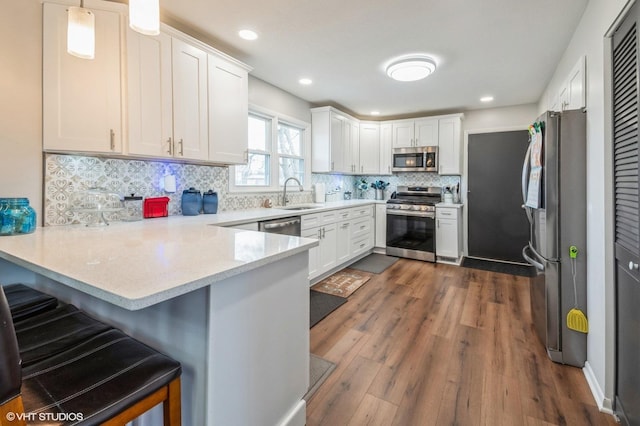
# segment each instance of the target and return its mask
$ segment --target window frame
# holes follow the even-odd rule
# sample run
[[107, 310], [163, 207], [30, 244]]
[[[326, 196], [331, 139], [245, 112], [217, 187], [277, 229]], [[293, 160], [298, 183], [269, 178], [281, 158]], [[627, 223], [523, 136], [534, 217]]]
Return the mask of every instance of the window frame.
[[[254, 105], [249, 105], [249, 109], [248, 114], [261, 117], [271, 121], [270, 132], [270, 140], [266, 142], [270, 145], [270, 149], [266, 152], [269, 156], [269, 178], [270, 186], [236, 185], [235, 181], [236, 173], [235, 165], [229, 167], [229, 193], [255, 193], [278, 192], [283, 190], [283, 186], [279, 184], [280, 162], [281, 157], [278, 151], [278, 124], [281, 124], [300, 129], [302, 133], [301, 142], [302, 155], [300, 157], [287, 155], [282, 155], [282, 158], [301, 158], [304, 162], [304, 182], [303, 186], [306, 191], [311, 190], [311, 127], [310, 123], [261, 107]], [[250, 150], [253, 152], [264, 154], [260, 151]]]

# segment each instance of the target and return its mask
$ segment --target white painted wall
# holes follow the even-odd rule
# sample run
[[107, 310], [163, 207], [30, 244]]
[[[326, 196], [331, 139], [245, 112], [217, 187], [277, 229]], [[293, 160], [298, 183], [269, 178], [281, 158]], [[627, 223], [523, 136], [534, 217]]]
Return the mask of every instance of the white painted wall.
[[0, 105], [0, 197], [27, 197], [37, 213], [40, 224], [42, 216], [42, 190], [43, 186], [42, 169], [42, 105], [41, 101], [42, 95], [42, 47], [42, 4], [36, 0], [3, 1], [0, 17], [0, 50], [2, 59], [0, 69], [0, 91], [2, 98]]
[[614, 351], [613, 257], [610, 197], [611, 191], [611, 141], [607, 131], [608, 101], [606, 97], [606, 69], [608, 65], [605, 35], [625, 6], [628, 0], [591, 0], [538, 106], [539, 112], [545, 111], [571, 69], [582, 55], [586, 55], [587, 137], [587, 226], [588, 240], [587, 245], [588, 267], [587, 273], [589, 333], [588, 338], [588, 363], [585, 372], [597, 401], [603, 410], [610, 409], [614, 391]]
[[308, 123], [311, 123], [310, 103], [266, 82], [250, 75], [248, 84], [249, 92], [249, 103], [261, 107], [301, 120]]
[[516, 106], [468, 111], [464, 113], [464, 118], [462, 122], [462, 131], [472, 133], [480, 131], [520, 128], [525, 129], [539, 116], [536, 103]]

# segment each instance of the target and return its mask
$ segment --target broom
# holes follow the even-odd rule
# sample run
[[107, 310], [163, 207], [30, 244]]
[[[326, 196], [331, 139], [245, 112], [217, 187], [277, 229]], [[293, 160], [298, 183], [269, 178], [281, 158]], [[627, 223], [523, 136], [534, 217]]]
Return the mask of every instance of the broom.
[[574, 296], [574, 308], [569, 311], [567, 315], [567, 327], [572, 330], [584, 333], [588, 333], [588, 321], [584, 313], [578, 308], [578, 304], [576, 280], [577, 270], [576, 261], [578, 250], [576, 246], [570, 246], [569, 251], [571, 262], [571, 269], [573, 282]]

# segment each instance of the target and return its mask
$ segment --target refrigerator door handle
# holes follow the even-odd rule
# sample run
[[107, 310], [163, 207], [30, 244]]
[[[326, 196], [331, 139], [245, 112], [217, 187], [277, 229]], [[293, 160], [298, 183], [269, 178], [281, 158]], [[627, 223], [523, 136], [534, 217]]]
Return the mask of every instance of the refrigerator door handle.
[[521, 185], [522, 185], [522, 192], [523, 202], [522, 207], [525, 211], [530, 225], [533, 221], [532, 214], [529, 207], [526, 206], [527, 195], [528, 191], [527, 186], [527, 180], [530, 170], [530, 161], [532, 145], [531, 142], [528, 147], [525, 155], [525, 159], [523, 165]]
[[[544, 265], [536, 260], [532, 259], [534, 258], [530, 256], [527, 253], [529, 249], [533, 251], [534, 254], [536, 252], [533, 249], [530, 244], [529, 244], [522, 249], [522, 255], [525, 260], [532, 265], [537, 269], [541, 271], [545, 271]], [[540, 256], [535, 256], [538, 257]]]

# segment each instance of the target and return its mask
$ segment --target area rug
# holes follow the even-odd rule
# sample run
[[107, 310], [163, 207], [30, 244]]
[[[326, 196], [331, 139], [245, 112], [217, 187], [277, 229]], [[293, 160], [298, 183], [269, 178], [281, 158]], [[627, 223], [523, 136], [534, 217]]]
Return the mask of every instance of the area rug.
[[498, 261], [465, 257], [461, 265], [462, 267], [477, 269], [508, 274], [527, 277], [535, 276], [535, 268], [529, 265], [522, 265]]
[[314, 290], [346, 298], [348, 297], [370, 279], [371, 275], [365, 272], [355, 271], [348, 268], [335, 273], [311, 287]]
[[345, 298], [321, 292], [310, 290], [310, 328], [312, 327], [340, 306], [348, 301]]
[[330, 375], [336, 367], [336, 364], [312, 354], [310, 354], [309, 384], [309, 388], [303, 399], [308, 402], [311, 397], [317, 390], [320, 386]]
[[381, 254], [373, 253], [369, 255], [349, 266], [349, 268], [372, 273], [377, 274], [381, 273], [392, 265], [400, 259], [396, 257], [389, 256]]

